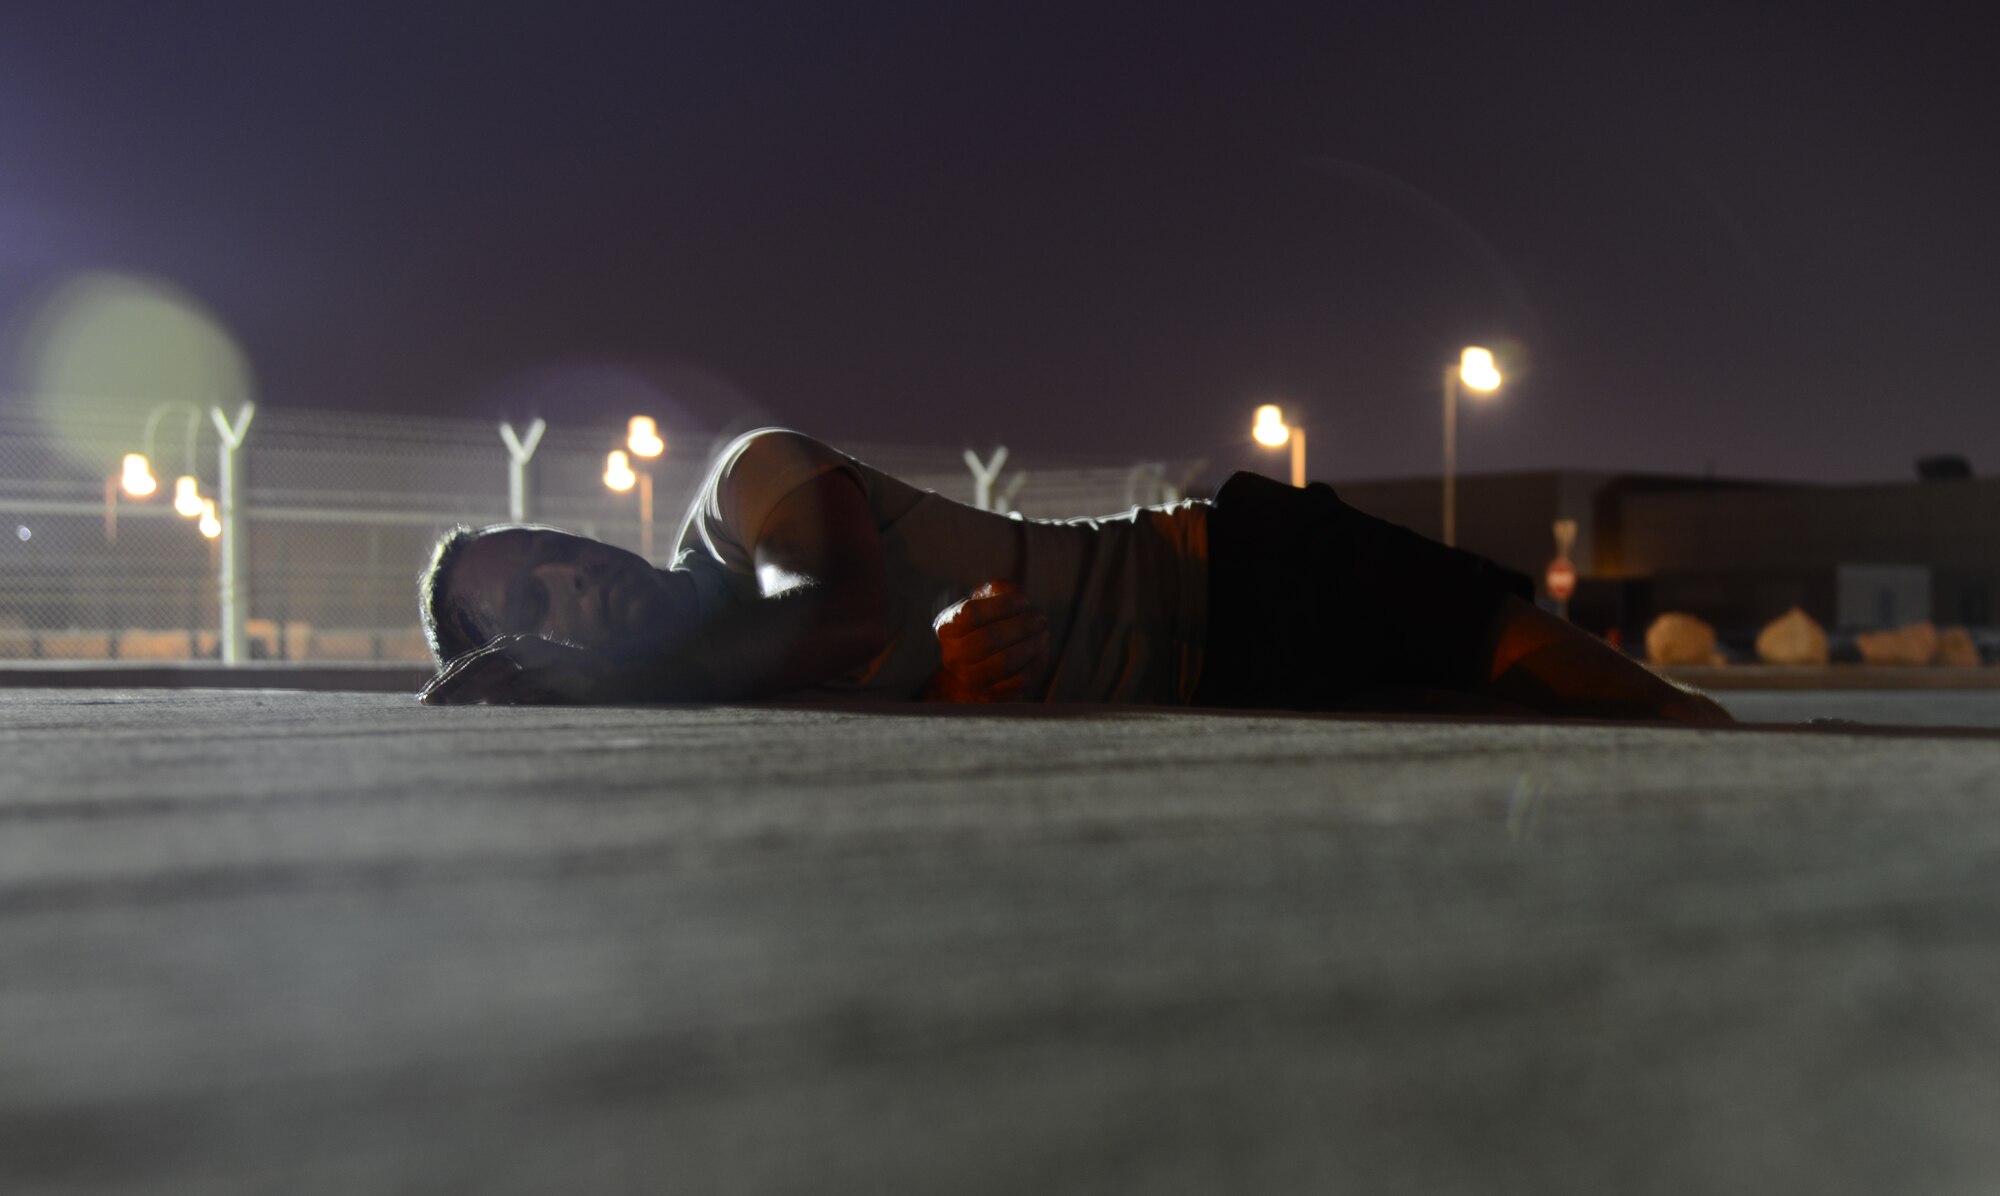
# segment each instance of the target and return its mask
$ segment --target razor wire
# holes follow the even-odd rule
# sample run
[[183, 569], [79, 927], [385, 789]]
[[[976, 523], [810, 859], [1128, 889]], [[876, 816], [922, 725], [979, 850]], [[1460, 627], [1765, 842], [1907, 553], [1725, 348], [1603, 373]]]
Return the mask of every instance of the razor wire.
[[[481, 526], [508, 520], [508, 455], [495, 421], [264, 408], [258, 410], [241, 452], [241, 550], [245, 557], [244, 643], [250, 660], [422, 663], [428, 660], [416, 608], [416, 579], [438, 538], [456, 525]], [[123, 456], [140, 450], [141, 430], [128, 414], [66, 419], [60, 433], [0, 396], [0, 662], [213, 660], [220, 652], [219, 542], [173, 508], [175, 479], [191, 475], [200, 494], [213, 498], [220, 464], [216, 432], [200, 427], [191, 458], [179, 428], [156, 438], [149, 462], [158, 490], [138, 499], [120, 484]], [[624, 428], [551, 421], [529, 464], [529, 518], [637, 551], [643, 535], [638, 497], [609, 490], [604, 481], [606, 453], [622, 445]], [[1110, 463], [1074, 459], [1022, 460], [1002, 477], [1007, 509], [1028, 518], [1084, 518], [1175, 498], [1200, 467], [1194, 462]], [[655, 557], [667, 564], [686, 507], [729, 436], [669, 427], [667, 453], [651, 463]], [[956, 501], [973, 502], [974, 480], [958, 447], [840, 445], [877, 468]]]

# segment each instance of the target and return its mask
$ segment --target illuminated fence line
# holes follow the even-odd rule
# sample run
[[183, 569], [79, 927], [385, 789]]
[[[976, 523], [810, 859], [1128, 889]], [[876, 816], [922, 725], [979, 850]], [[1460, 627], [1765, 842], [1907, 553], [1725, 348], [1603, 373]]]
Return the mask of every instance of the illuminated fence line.
[[[452, 525], [502, 522], [508, 514], [508, 454], [493, 422], [259, 410], [242, 447], [243, 655], [251, 660], [414, 661], [425, 659], [415, 613], [414, 578], [435, 539]], [[0, 395], [0, 660], [193, 660], [218, 656], [222, 631], [218, 551], [160, 494], [134, 502], [115, 487], [123, 454], [134, 451], [138, 421], [118, 411], [80, 420], [72, 411], [58, 435]], [[616, 427], [549, 426], [531, 461], [531, 517], [636, 550], [642, 536], [635, 497], [608, 491], [603, 480], [606, 453], [622, 435]], [[1194, 462], [1026, 464], [1005, 469], [1000, 492], [1026, 517], [1059, 518], [1101, 514], [1167, 498], [1193, 474]], [[724, 437], [668, 428], [669, 455], [652, 465], [658, 516], [657, 557], [667, 557], [683, 511]], [[901, 478], [959, 501], [973, 501], [974, 480], [957, 449], [863, 445], [854, 454]], [[204, 494], [214, 494], [217, 464], [211, 432], [191, 463], [177, 443], [162, 448], [155, 466], [164, 479], [192, 467]]]

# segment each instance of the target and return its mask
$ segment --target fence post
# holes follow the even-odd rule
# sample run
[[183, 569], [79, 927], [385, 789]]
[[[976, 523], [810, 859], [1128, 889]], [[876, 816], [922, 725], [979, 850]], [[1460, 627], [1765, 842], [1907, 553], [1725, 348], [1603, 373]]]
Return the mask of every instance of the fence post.
[[526, 438], [518, 438], [509, 422], [504, 421], [499, 424], [499, 431], [508, 451], [510, 460], [509, 481], [509, 518], [512, 523], [527, 522], [529, 505], [528, 496], [527, 465], [532, 458], [546, 427], [545, 420], [537, 418], [529, 425]]
[[998, 477], [1008, 457], [1008, 449], [1003, 445], [997, 447], [990, 464], [984, 462], [970, 449], [964, 450], [963, 458], [973, 477], [974, 485], [974, 506], [981, 510], [993, 510], [993, 484]]

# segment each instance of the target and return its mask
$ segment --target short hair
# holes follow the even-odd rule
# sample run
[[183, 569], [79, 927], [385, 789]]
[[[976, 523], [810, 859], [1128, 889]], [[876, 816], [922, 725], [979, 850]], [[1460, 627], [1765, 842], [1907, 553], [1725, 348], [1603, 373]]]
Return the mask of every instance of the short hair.
[[426, 641], [440, 666], [484, 643], [464, 610], [453, 601], [450, 591], [451, 574], [466, 548], [481, 533], [470, 527], [461, 525], [453, 528], [437, 541], [427, 566], [418, 575], [420, 616]]

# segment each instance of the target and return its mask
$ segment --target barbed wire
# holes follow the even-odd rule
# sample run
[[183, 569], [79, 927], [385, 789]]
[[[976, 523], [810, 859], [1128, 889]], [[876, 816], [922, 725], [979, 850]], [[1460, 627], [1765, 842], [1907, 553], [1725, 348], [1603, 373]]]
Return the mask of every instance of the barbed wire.
[[[422, 659], [413, 581], [437, 537], [453, 525], [504, 522], [508, 511], [508, 455], [494, 420], [265, 408], [256, 413], [240, 458], [250, 657], [341, 661]], [[39, 659], [194, 659], [216, 654], [219, 622], [217, 545], [172, 508], [174, 478], [189, 470], [203, 496], [214, 498], [219, 448], [215, 430], [199, 426], [190, 462], [180, 426], [156, 436], [149, 465], [159, 490], [141, 501], [124, 492], [118, 475], [123, 455], [142, 451], [143, 426], [128, 403], [97, 410], [88, 398], [68, 397], [59, 430], [26, 402], [0, 395], [0, 662]], [[611, 492], [604, 483], [605, 455], [625, 438], [622, 426], [548, 426], [530, 462], [530, 517], [634, 549], [641, 541], [641, 516], [634, 495]], [[1172, 498], [1200, 466], [1192, 461], [1124, 463], [1023, 455], [1004, 471], [1010, 509], [1032, 519], [1096, 516]], [[722, 438], [703, 429], [666, 429], [668, 456], [653, 464], [655, 556], [661, 559]], [[922, 489], [965, 503], [976, 494], [962, 448], [896, 444], [842, 444], [843, 450]]]

